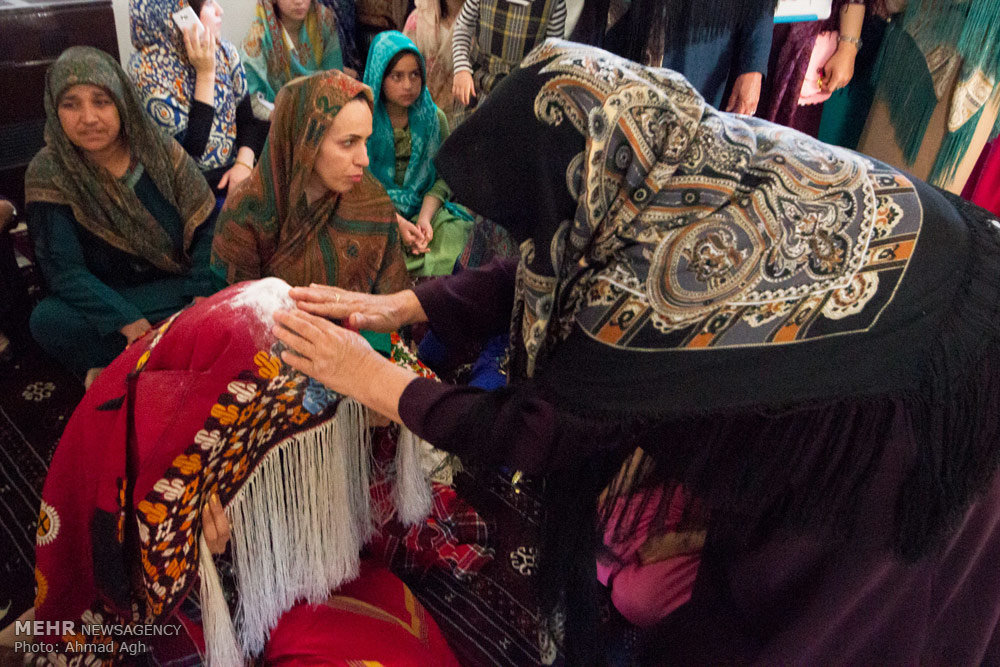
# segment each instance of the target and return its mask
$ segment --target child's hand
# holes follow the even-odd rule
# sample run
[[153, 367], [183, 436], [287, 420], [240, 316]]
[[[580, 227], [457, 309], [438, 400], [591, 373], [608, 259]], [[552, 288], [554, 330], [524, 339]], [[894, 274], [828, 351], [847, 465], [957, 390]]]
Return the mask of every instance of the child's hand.
[[476, 97], [473, 79], [470, 72], [464, 70], [454, 74], [453, 91], [453, 97], [459, 100], [463, 105], [468, 106], [472, 97]]
[[421, 247], [427, 249], [433, 238], [433, 229], [431, 223], [431, 216], [421, 214], [418, 218], [416, 225], [421, 236]]
[[[407, 250], [412, 254], [421, 254], [421, 246], [422, 236], [420, 231], [417, 226], [405, 219], [404, 217], [397, 213], [397, 223], [399, 228], [402, 241]], [[425, 248], [422, 252], [426, 252]]]

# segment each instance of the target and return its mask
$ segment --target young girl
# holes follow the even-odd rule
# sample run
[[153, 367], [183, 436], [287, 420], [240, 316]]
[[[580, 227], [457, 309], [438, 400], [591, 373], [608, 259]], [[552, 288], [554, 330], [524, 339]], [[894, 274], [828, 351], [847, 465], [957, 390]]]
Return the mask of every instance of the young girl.
[[372, 135], [368, 143], [371, 161], [370, 169], [383, 184], [396, 207], [401, 237], [408, 250], [407, 267], [413, 276], [449, 275], [471, 229], [471, 217], [465, 209], [450, 202], [450, 192], [443, 180], [437, 178], [433, 160], [439, 147], [450, 132], [447, 118], [434, 103], [426, 86], [424, 60], [416, 46], [409, 38], [397, 31], [387, 31], [377, 35], [370, 48], [364, 82], [376, 92]]

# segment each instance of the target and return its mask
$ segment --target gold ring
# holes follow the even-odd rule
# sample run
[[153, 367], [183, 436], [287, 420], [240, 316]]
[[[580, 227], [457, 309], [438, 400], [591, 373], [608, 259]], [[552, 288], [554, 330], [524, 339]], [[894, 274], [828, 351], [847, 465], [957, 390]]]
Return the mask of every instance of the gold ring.
[[338, 304], [340, 301], [340, 295], [341, 294], [337, 293], [335, 295], [335, 300]]

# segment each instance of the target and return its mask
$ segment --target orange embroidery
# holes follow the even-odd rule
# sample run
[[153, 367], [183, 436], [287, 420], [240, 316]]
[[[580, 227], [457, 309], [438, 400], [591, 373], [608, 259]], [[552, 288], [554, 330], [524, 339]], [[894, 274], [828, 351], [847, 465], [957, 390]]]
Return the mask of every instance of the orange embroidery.
[[182, 558], [181, 560], [175, 559], [171, 559], [167, 564], [165, 568], [165, 573], [170, 577], [176, 579], [183, 571], [186, 564]]
[[166, 518], [167, 513], [167, 509], [165, 505], [161, 503], [152, 504], [143, 499], [138, 505], [138, 510], [144, 514], [148, 522], [152, 524], [158, 524]]
[[181, 498], [182, 509], [178, 512], [181, 516], [191, 511], [190, 502], [193, 497], [198, 493], [199, 487], [199, 478], [195, 477], [185, 488], [184, 493]]
[[280, 360], [276, 357], [265, 351], [262, 350], [257, 352], [254, 358], [254, 362], [258, 367], [257, 373], [261, 377], [269, 380], [277, 376], [280, 369]]
[[240, 411], [239, 417], [237, 423], [242, 424], [248, 420], [254, 413], [258, 407], [256, 404], [251, 403], [245, 407]]
[[194, 453], [189, 455], [180, 455], [173, 461], [173, 465], [185, 476], [190, 475], [201, 469], [202, 465], [200, 454]]
[[34, 605], [36, 609], [42, 605], [45, 601], [48, 593], [48, 584], [47, 579], [37, 567], [34, 572], [36, 581], [37, 591]]
[[217, 403], [211, 408], [211, 416], [219, 420], [220, 423], [227, 426], [233, 424], [239, 418], [239, 409], [234, 405], [232, 405], [225, 407]]
[[300, 406], [296, 405], [291, 412], [290, 419], [294, 424], [298, 425], [302, 425], [310, 416], [308, 412], [301, 410]]

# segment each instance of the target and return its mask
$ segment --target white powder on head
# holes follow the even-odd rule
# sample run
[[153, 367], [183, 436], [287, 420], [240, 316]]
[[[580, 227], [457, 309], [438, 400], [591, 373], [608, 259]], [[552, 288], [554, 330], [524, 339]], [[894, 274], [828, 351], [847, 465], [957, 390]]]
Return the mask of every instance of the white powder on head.
[[295, 303], [289, 296], [290, 285], [279, 278], [270, 277], [252, 282], [240, 290], [229, 302], [230, 307], [234, 309], [246, 309], [253, 313], [259, 322], [268, 328], [274, 325], [273, 317], [276, 312], [296, 308]]

